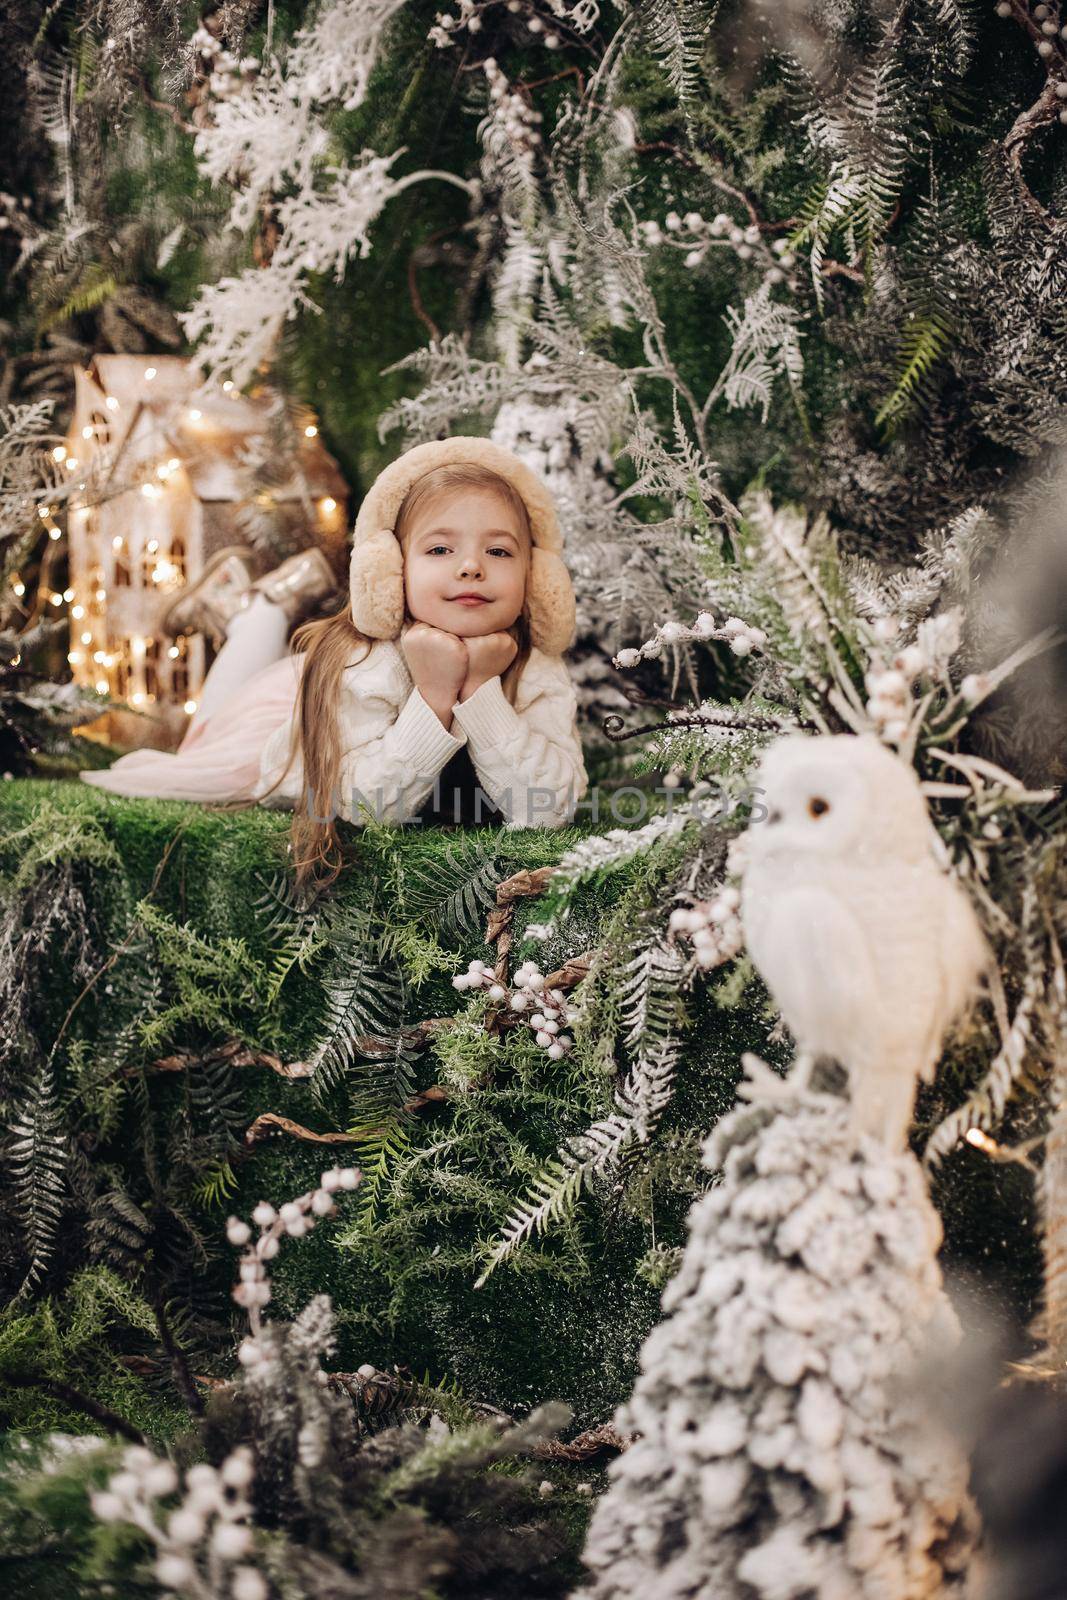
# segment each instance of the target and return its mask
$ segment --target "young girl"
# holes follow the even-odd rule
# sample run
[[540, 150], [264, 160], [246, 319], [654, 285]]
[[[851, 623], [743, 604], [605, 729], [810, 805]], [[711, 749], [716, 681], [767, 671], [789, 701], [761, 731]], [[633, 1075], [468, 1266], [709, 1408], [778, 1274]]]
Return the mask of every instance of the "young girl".
[[341, 863], [334, 820], [424, 822], [439, 819], [499, 822], [510, 828], [566, 824], [589, 786], [576, 727], [576, 694], [563, 657], [574, 637], [575, 603], [553, 504], [546, 487], [515, 455], [483, 438], [458, 437], [415, 446], [381, 473], [360, 507], [353, 536], [349, 603], [338, 614], [298, 626], [286, 650], [286, 615], [262, 591], [230, 620], [227, 640], [207, 678], [198, 712], [177, 752], [133, 751], [105, 770], [81, 772], [82, 780], [117, 793], [292, 808], [293, 853], [299, 882], [321, 870], [334, 877]]

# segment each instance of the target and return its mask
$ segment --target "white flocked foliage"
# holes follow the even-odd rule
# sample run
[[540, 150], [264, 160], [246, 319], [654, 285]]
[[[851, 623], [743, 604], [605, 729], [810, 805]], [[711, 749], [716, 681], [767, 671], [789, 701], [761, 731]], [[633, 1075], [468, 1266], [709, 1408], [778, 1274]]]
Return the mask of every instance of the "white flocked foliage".
[[809, 1092], [778, 1104], [743, 1107], [724, 1119], [704, 1146], [704, 1164], [724, 1177], [692, 1206], [683, 1263], [662, 1296], [666, 1317], [646, 1339], [634, 1395], [616, 1414], [616, 1426], [639, 1437], [609, 1468], [610, 1486], [594, 1512], [583, 1557], [593, 1575], [582, 1600], [905, 1600], [965, 1593], [978, 1533], [962, 1450], [937, 1419], [919, 1375], [925, 1363], [944, 1359], [959, 1339], [959, 1326], [942, 1287], [937, 1257], [942, 1230], [915, 1157], [850, 1140], [844, 1102]]

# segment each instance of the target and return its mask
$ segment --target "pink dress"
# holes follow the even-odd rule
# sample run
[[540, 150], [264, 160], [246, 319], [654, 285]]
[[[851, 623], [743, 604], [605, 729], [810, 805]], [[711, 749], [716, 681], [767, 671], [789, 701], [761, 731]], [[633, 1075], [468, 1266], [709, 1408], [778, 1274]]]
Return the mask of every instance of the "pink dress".
[[125, 796], [169, 798], [207, 803], [249, 799], [260, 774], [260, 757], [270, 735], [293, 715], [304, 655], [287, 655], [255, 673], [202, 722], [190, 729], [175, 753], [150, 749], [136, 750], [118, 758], [108, 769], [81, 771], [82, 782]]

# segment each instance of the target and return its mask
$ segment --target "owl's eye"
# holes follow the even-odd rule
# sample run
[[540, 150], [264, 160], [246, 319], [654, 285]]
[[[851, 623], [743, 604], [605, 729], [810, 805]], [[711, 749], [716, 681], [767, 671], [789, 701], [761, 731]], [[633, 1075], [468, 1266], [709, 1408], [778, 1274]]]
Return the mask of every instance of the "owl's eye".
[[810, 799], [808, 803], [808, 813], [812, 818], [817, 819], [823, 816], [829, 812], [831, 808], [829, 802], [825, 799], [816, 795]]

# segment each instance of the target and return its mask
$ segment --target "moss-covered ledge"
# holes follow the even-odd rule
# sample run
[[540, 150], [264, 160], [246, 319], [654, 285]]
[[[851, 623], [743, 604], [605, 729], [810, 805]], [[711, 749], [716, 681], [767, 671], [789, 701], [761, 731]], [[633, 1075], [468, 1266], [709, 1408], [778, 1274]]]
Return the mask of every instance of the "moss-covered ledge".
[[[274, 1275], [275, 1310], [295, 1313], [317, 1292], [330, 1293], [340, 1316], [339, 1367], [400, 1364], [482, 1401], [519, 1409], [553, 1396], [573, 1404], [579, 1424], [602, 1420], [629, 1388], [641, 1339], [659, 1315], [659, 1294], [698, 1184], [700, 1139], [732, 1102], [742, 1050], [767, 1051], [768, 1012], [758, 983], [731, 1005], [732, 977], [712, 974], [686, 997], [685, 1043], [668, 1115], [653, 1145], [587, 1189], [569, 1213], [474, 1288], [491, 1240], [562, 1141], [613, 1110], [614, 1060], [593, 1037], [574, 1058], [552, 1061], [526, 1028], [487, 1028], [485, 992], [459, 993], [451, 980], [475, 958], [494, 963], [484, 915], [502, 879], [550, 866], [591, 828], [539, 830], [376, 828], [346, 830], [347, 866], [318, 921], [305, 922], [286, 900], [287, 814], [258, 808], [231, 814], [176, 802], [122, 799], [74, 782], [16, 780], [0, 785], [0, 854], [6, 951], [5, 1000], [21, 1040], [3, 1075], [3, 1124], [11, 1129], [32, 1105], [37, 1127], [59, 1140], [54, 1228], [48, 1229], [48, 1200], [5, 1179], [0, 1196], [5, 1236], [0, 1291], [13, 1296], [38, 1248], [46, 1259], [38, 1281], [20, 1302], [11, 1359], [60, 1374], [149, 1427], [166, 1429], [175, 1398], [152, 1337], [153, 1303], [168, 1304], [197, 1373], [225, 1373], [232, 1345], [232, 1251], [224, 1242], [225, 1216], [304, 1191], [338, 1157], [361, 1165], [364, 1185], [306, 1240], [287, 1242]], [[1021, 1250], [1024, 1179], [961, 1155], [938, 1196], [953, 1248], [1024, 1304], [1038, 1264]], [[522, 941], [527, 924], [542, 919], [539, 896], [515, 900], [511, 969], [531, 955], [546, 973], [610, 938], [625, 950], [670, 873], [667, 860], [629, 865], [584, 884], [559, 932], [546, 942]], [[364, 1027], [349, 1028], [367, 1049], [328, 1049], [314, 1078], [303, 1075], [342, 1003], [377, 1020], [393, 1047], [375, 1051]], [[73, 1422], [56, 1401], [31, 1388], [0, 1401], [0, 1421], [23, 1426]], [[345, 1141], [316, 1145], [264, 1117]]]
[[[88, 1263], [116, 1259], [137, 1283], [143, 1262], [177, 1252], [165, 1292], [192, 1295], [206, 1331], [200, 1365], [212, 1370], [212, 1325], [229, 1314], [231, 1253], [221, 1239], [226, 1214], [300, 1191], [340, 1154], [364, 1167], [365, 1188], [339, 1217], [284, 1253], [274, 1280], [278, 1307], [296, 1310], [315, 1292], [330, 1292], [342, 1316], [341, 1365], [402, 1363], [491, 1402], [520, 1407], [557, 1394], [577, 1405], [579, 1420], [601, 1418], [628, 1387], [639, 1342], [658, 1314], [658, 1285], [633, 1270], [652, 1240], [676, 1243], [690, 1193], [685, 1180], [654, 1220], [607, 1193], [578, 1208], [580, 1216], [474, 1291], [483, 1242], [565, 1134], [581, 1131], [598, 1099], [610, 1109], [610, 1083], [575, 1085], [522, 1028], [496, 1038], [483, 1025], [484, 1003], [456, 991], [451, 979], [477, 957], [494, 962], [484, 914], [497, 881], [548, 866], [591, 829], [347, 829], [348, 864], [334, 892], [326, 933], [307, 939], [283, 903], [288, 816], [260, 808], [229, 814], [183, 803], [119, 798], [74, 782], [18, 780], [0, 786], [0, 862], [8, 913], [39, 884], [52, 904], [71, 899], [78, 926], [50, 933], [25, 1018], [32, 1038], [23, 1073], [62, 1036], [55, 1060], [55, 1095], [81, 1167], [39, 1289], [61, 1295]], [[275, 1069], [307, 1061], [327, 1026], [330, 980], [359, 969], [362, 933], [377, 917], [392, 930], [394, 966], [403, 974], [404, 1024], [457, 1016], [462, 1023], [401, 1063], [354, 1060], [327, 1093]], [[561, 938], [523, 949], [547, 971], [591, 947], [636, 876], [626, 869], [580, 893]], [[399, 1120], [385, 1113], [385, 1138], [375, 1141], [365, 1110], [379, 1079], [383, 1112], [403, 1101], [405, 1074], [416, 1091], [444, 1082], [446, 1096]], [[281, 1131], [247, 1146], [246, 1131], [271, 1114], [318, 1133], [360, 1132], [354, 1144], [320, 1147]], [[712, 1121], [729, 1103], [739, 1045], [721, 1040], [726, 1077], [695, 1115]], [[520, 897], [511, 931], [517, 946], [540, 901]], [[144, 1242], [121, 1238], [127, 1201], [144, 1216]], [[19, 1083], [8, 1078], [5, 1116], [19, 1110]], [[12, 1289], [26, 1263], [16, 1248], [6, 1266]], [[246, 1047], [235, 1057], [219, 1051], [231, 1039]]]

